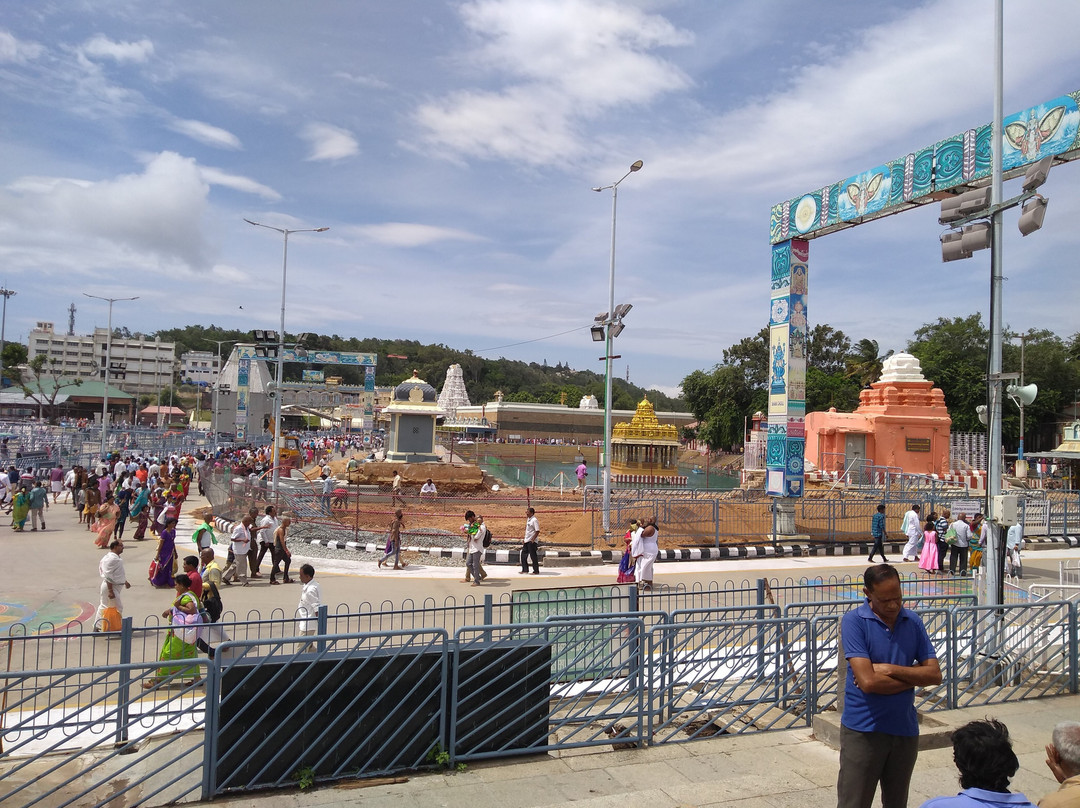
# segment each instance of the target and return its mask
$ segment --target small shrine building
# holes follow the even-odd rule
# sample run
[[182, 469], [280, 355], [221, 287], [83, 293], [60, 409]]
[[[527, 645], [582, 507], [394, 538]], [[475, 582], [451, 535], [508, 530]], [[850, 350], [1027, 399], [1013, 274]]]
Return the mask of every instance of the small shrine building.
[[860, 393], [860, 403], [853, 413], [838, 412], [833, 408], [826, 412], [809, 412], [805, 418], [806, 440], [806, 458], [825, 472], [844, 472], [870, 465], [898, 468], [907, 473], [934, 475], [949, 473], [950, 437], [951, 420], [945, 403], [943, 391], [924, 378], [918, 358], [902, 351], [884, 360], [881, 378]]
[[418, 377], [418, 372], [414, 370], [413, 376], [395, 387], [391, 397], [391, 403], [383, 409], [384, 416], [389, 416], [390, 425], [387, 443], [386, 460], [411, 463], [440, 461], [435, 449], [435, 431], [437, 419], [445, 414], [438, 404], [438, 394], [434, 387]]
[[677, 427], [673, 424], [659, 424], [654, 408], [647, 398], [638, 404], [635, 414], [629, 422], [613, 425], [611, 442], [612, 483], [685, 486], [688, 478], [678, 474], [678, 459], [680, 447]]

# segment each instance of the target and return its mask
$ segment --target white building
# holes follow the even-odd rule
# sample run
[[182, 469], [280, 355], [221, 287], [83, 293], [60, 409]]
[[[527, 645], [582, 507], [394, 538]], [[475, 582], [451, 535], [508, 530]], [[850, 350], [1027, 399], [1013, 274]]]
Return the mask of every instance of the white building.
[[209, 386], [213, 386], [217, 379], [219, 371], [219, 358], [214, 352], [197, 350], [199, 351], [188, 351], [180, 356], [180, 378], [182, 383], [198, 383], [202, 382]]
[[[128, 339], [112, 337], [109, 360], [115, 370], [122, 367], [123, 379], [118, 373], [110, 372], [110, 384], [130, 394], [155, 393], [170, 383], [175, 365], [175, 343], [162, 341], [158, 338], [141, 337]], [[97, 327], [92, 335], [69, 335], [56, 333], [52, 322], [38, 322], [28, 336], [28, 361], [42, 354], [55, 361], [54, 369], [61, 375], [103, 380], [106, 361], [108, 329]]]

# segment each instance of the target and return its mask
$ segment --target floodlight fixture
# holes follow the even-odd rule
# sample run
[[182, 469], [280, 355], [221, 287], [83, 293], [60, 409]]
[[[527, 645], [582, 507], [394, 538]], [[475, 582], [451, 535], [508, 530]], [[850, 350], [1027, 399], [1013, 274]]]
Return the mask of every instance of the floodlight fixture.
[[1044, 197], [1037, 195], [1023, 205], [1021, 214], [1018, 221], [1018, 227], [1022, 236], [1026, 236], [1038, 230], [1043, 226], [1048, 200]]
[[981, 211], [989, 208], [991, 201], [991, 188], [987, 186], [985, 187], [976, 189], [960, 195], [959, 209], [961, 216], [966, 217], [976, 215]]
[[962, 236], [961, 241], [963, 250], [970, 253], [980, 250], [989, 248], [991, 244], [991, 235], [992, 229], [990, 223], [980, 221], [964, 227], [962, 230]]
[[1053, 156], [1047, 156], [1032, 164], [1026, 169], [1022, 186], [1023, 190], [1027, 192], [1032, 192], [1046, 182], [1050, 170], [1053, 164]]
[[971, 257], [971, 252], [964, 249], [962, 238], [962, 233], [955, 231], [949, 231], [940, 236], [942, 248], [942, 258], [943, 262], [947, 262], [969, 258]]
[[603, 342], [605, 339], [605, 329], [603, 325], [593, 325], [590, 329], [592, 340], [595, 342]]

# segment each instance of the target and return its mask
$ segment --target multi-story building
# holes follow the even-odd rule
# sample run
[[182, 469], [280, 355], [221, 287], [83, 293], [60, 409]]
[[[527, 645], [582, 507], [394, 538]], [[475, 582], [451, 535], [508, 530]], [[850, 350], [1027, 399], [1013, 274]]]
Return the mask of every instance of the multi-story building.
[[[175, 343], [162, 341], [158, 338], [122, 338], [113, 336], [109, 360], [114, 370], [109, 377], [110, 384], [130, 394], [155, 393], [170, 384], [175, 367]], [[108, 329], [97, 327], [92, 335], [69, 335], [56, 333], [52, 322], [38, 322], [28, 337], [28, 361], [42, 354], [46, 355], [58, 375], [77, 376], [87, 379], [103, 379], [108, 345]]]
[[212, 386], [217, 380], [219, 372], [219, 358], [214, 352], [197, 350], [184, 353], [180, 358], [180, 380], [185, 383], [203, 383], [207, 386]]

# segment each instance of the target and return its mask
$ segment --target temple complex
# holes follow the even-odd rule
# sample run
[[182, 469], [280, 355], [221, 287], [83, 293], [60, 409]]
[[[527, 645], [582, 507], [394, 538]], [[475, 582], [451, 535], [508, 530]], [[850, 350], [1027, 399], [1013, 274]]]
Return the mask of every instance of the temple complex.
[[918, 358], [902, 351], [884, 360], [881, 378], [860, 393], [860, 402], [854, 413], [842, 413], [833, 408], [826, 412], [813, 412], [806, 415], [806, 459], [823, 471], [841, 473], [869, 465], [899, 469], [906, 473], [943, 475], [949, 472], [949, 458], [951, 421], [942, 390], [924, 378]]
[[686, 486], [686, 477], [678, 474], [678, 458], [680, 446], [677, 427], [673, 424], [659, 424], [653, 405], [646, 398], [638, 404], [635, 414], [629, 422], [615, 424], [612, 430], [611, 447], [612, 483], [677, 485]]
[[448, 367], [445, 380], [441, 391], [438, 397], [438, 406], [446, 415], [451, 422], [456, 419], [458, 408], [471, 406], [463, 378], [463, 373], [460, 364], [455, 363]]

